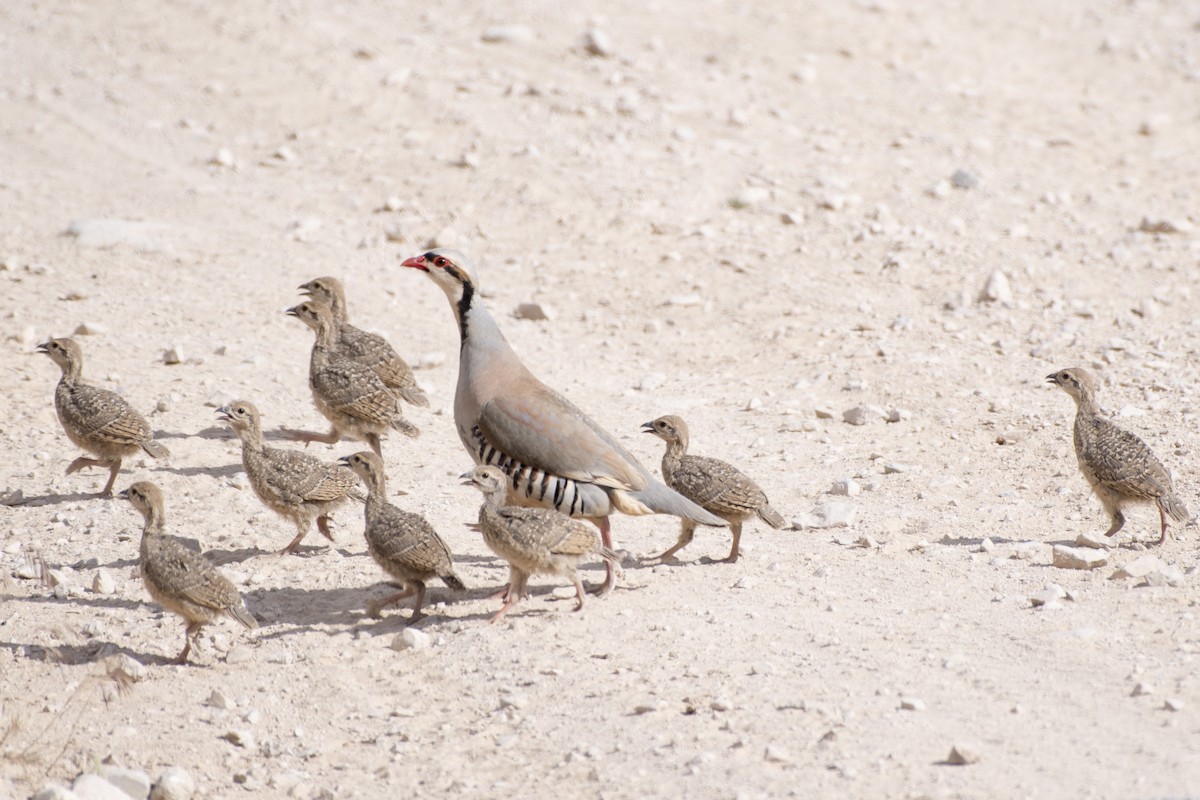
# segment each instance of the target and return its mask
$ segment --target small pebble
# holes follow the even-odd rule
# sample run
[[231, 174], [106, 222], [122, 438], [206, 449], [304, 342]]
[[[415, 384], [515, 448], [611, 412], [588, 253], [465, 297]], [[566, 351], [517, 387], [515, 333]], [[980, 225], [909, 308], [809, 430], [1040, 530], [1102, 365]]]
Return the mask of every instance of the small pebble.
[[102, 764], [98, 769], [99, 774], [107, 781], [116, 787], [133, 800], [146, 800], [151, 790], [151, 782], [148, 774], [143, 771]]
[[94, 593], [102, 595], [112, 595], [116, 590], [116, 582], [110, 571], [106, 569], [99, 569], [94, 577], [92, 587]]
[[414, 628], [407, 628], [395, 636], [390, 645], [392, 649], [400, 651], [409, 650], [420, 651], [428, 649], [432, 643], [429, 634]]
[[181, 767], [172, 766], [164, 769], [155, 782], [150, 794], [150, 800], [190, 800], [196, 790], [196, 782], [189, 772]]
[[162, 358], [164, 364], [169, 365], [175, 365], [183, 363], [185, 359], [184, 351], [181, 345], [175, 345], [164, 351]]
[[590, 28], [583, 33], [583, 44], [584, 48], [589, 54], [600, 57], [607, 57], [611, 56], [613, 52], [611, 40], [609, 36], [604, 30], [597, 28]]
[[518, 24], [508, 24], [492, 26], [484, 29], [481, 34], [481, 40], [486, 43], [528, 43], [533, 41], [534, 35], [532, 29], [527, 26]]
[[522, 302], [513, 310], [513, 315], [516, 319], [536, 321], [545, 321], [554, 319], [554, 314], [552, 310], [538, 303], [532, 302]]
[[1065, 545], [1053, 545], [1052, 550], [1052, 563], [1054, 567], [1062, 569], [1089, 570], [1105, 566], [1108, 562], [1108, 555], [1107, 551], [1088, 548], [1073, 547]]
[[74, 330], [73, 335], [78, 336], [85, 336], [102, 335], [107, 333], [107, 326], [101, 323], [95, 322], [82, 322]]
[[223, 710], [228, 710], [236, 708], [236, 703], [218, 689], [213, 689], [206, 701], [206, 704], [211, 707]]
[[902, 710], [919, 711], [923, 711], [926, 709], [926, 705], [924, 701], [918, 698], [910, 697], [902, 697], [900, 700], [900, 707]]
[[977, 763], [981, 760], [982, 756], [977, 747], [972, 744], [960, 743], [952, 746], [949, 754], [946, 759], [947, 763], [953, 765], [968, 765]]

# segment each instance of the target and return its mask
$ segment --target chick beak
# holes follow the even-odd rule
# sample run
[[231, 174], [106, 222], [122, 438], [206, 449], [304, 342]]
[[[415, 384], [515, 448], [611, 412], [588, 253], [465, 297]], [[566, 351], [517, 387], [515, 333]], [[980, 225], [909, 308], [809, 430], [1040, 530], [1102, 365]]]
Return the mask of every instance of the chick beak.
[[298, 309], [298, 306], [292, 306], [294, 307], [287, 308], [284, 313], [290, 316], [297, 317], [299, 316], [297, 309]]
[[338, 459], [336, 463], [340, 466], [348, 468], [350, 467], [349, 456], [343, 456]]
[[128, 489], [120, 491], [117, 495], [117, 499], [128, 500], [129, 498]]
[[654, 433], [654, 426], [653, 422], [646, 422], [641, 425], [641, 429], [643, 433]]
[[230, 421], [232, 417], [228, 406], [223, 406], [216, 409], [215, 413], [219, 416], [221, 420], [226, 421]]
[[1046, 383], [1058, 384], [1056, 373], [1046, 376]]
[[49, 348], [50, 342], [46, 342], [38, 344], [35, 350], [35, 352], [46, 354], [50, 353], [49, 352]]

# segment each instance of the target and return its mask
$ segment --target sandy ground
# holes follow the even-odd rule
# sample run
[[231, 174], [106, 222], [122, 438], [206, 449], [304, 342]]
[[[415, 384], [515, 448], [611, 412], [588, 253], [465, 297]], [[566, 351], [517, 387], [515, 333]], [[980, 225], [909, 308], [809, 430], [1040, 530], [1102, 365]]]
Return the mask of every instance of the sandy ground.
[[[0, 279], [1, 489], [22, 501], [0, 512], [0, 791], [23, 797], [107, 760], [156, 776], [170, 764], [192, 773], [199, 797], [890, 797], [1200, 797], [1200, 587], [1195, 526], [1155, 549], [1177, 586], [1109, 578], [1158, 535], [1154, 509], [1133, 512], [1123, 544], [1095, 571], [1053, 568], [1050, 548], [1108, 526], [1074, 464], [1070, 399], [1042, 379], [1059, 366], [1091, 367], [1103, 384], [1102, 402], [1157, 450], [1193, 510], [1199, 508], [1198, 368], [1200, 3], [721, 2], [497, 3], [22, 2], [0, 7]], [[722, 565], [728, 533], [703, 529], [676, 567], [645, 563], [676, 539], [675, 519], [616, 517], [613, 531], [628, 556], [619, 590], [575, 615], [545, 579], [505, 625], [487, 626], [505, 570], [471, 529], [479, 496], [454, 478], [471, 464], [452, 427], [458, 336], [442, 292], [399, 262], [434, 242], [461, 247], [479, 263], [488, 303], [523, 359], [657, 470], [662, 446], [638, 425], [665, 412], [688, 418], [694, 452], [730, 460], [756, 479], [789, 521], [839, 501], [849, 526], [780, 531], [749, 525], [740, 562]], [[436, 587], [423, 651], [391, 649], [408, 611], [366, 618], [365, 604], [389, 590], [366, 553], [357, 508], [338, 513], [337, 545], [274, 558], [293, 532], [246, 488], [236, 440], [215, 421], [213, 405], [240, 395], [260, 404], [268, 426], [324, 428], [306, 389], [309, 331], [283, 314], [300, 282], [324, 273], [345, 279], [354, 322], [386, 334], [418, 371], [434, 408], [409, 412], [423, 436], [383, 445], [397, 504], [426, 515], [454, 550], [467, 597]], [[142, 408], [173, 457], [128, 462], [117, 487], [150, 478], [166, 492], [169, 531], [196, 540], [238, 585], [263, 627], [251, 635], [228, 620], [208, 628], [192, 667], [166, 665], [183, 642], [180, 623], [148, 600], [136, 573], [140, 518], [124, 501], [95, 499], [105, 473], [62, 474], [75, 456], [52, 411], [57, 368], [32, 347], [84, 325], [85, 375]], [[125, 694], [99, 675], [121, 654], [146, 666]], [[842, 412], [865, 404], [896, 415], [850, 426]], [[552, 309], [548, 323], [511, 318], [526, 300]], [[1070, 596], [1036, 609], [1029, 599], [1053, 584]], [[32, 576], [42, 560], [62, 581], [56, 591]], [[979, 760], [963, 767], [944, 763], [955, 744]], [[92, 591], [101, 570], [116, 579], [112, 594]], [[847, 478], [863, 489], [856, 497], [829, 494]], [[603, 32], [595, 55], [582, 42], [590, 26]], [[311, 446], [329, 460], [360, 448]]]

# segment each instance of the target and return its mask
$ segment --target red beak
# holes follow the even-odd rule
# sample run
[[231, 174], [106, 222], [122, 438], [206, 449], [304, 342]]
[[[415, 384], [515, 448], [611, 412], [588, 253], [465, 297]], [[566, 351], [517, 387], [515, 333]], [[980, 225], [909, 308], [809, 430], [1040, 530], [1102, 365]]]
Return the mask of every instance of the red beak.
[[418, 269], [422, 271], [428, 272], [428, 268], [426, 264], [424, 255], [410, 257], [402, 262], [402, 266], [412, 268]]

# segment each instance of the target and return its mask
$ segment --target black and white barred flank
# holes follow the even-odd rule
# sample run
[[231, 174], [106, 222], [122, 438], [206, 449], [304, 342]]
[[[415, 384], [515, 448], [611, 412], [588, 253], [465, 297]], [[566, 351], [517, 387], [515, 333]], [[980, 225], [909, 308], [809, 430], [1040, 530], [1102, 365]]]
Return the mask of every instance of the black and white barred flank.
[[478, 426], [474, 426], [471, 432], [476, 456], [480, 464], [496, 466], [509, 477], [511, 484], [511, 493], [515, 496], [523, 495], [530, 502], [549, 507], [569, 516], [589, 516], [595, 509], [589, 510], [578, 482], [525, 464], [503, 453], [488, 443]]

